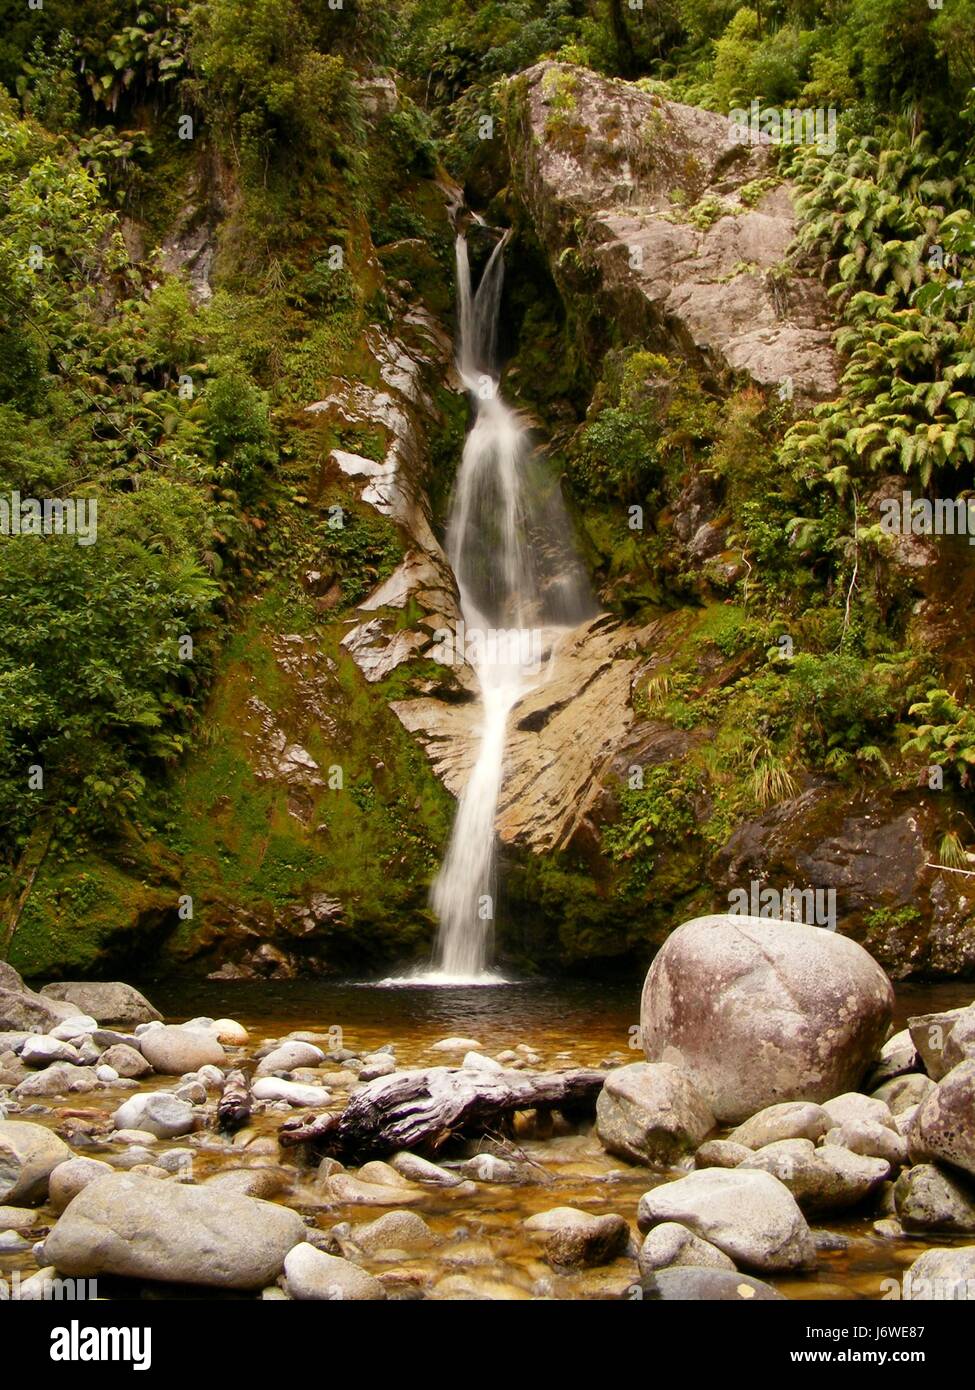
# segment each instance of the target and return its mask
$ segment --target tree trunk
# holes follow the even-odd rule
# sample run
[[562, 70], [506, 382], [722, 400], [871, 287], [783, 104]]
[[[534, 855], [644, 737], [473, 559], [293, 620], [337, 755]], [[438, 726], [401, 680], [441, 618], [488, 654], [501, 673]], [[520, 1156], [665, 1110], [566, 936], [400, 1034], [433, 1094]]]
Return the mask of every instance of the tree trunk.
[[308, 1141], [324, 1153], [337, 1157], [363, 1157], [407, 1149], [434, 1153], [451, 1138], [477, 1136], [520, 1109], [558, 1109], [571, 1114], [591, 1114], [605, 1079], [604, 1072], [584, 1069], [560, 1072], [538, 1073], [440, 1068], [395, 1073], [369, 1083], [350, 1098], [343, 1112], [301, 1118], [285, 1122], [279, 1131], [279, 1143], [286, 1148]]

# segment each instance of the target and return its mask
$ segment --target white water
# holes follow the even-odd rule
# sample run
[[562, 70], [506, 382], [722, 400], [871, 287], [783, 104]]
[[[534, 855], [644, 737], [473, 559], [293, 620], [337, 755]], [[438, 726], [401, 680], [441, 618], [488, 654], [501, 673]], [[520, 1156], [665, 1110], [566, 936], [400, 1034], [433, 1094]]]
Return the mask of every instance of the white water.
[[474, 294], [466, 238], [459, 234], [456, 245], [459, 316], [458, 371], [472, 399], [476, 417], [464, 445], [447, 531], [447, 553], [457, 580], [467, 638], [466, 651], [478, 677], [481, 701], [480, 743], [475, 763], [460, 800], [447, 854], [430, 896], [439, 924], [433, 970], [412, 982], [436, 984], [503, 984], [502, 976], [489, 970], [496, 900], [496, 814], [501, 790], [508, 719], [514, 704], [544, 676], [555, 632], [589, 614], [588, 585], [569, 542], [570, 527], [557, 487], [531, 456], [526, 425], [500, 396], [496, 346], [507, 232], [493, 250]]

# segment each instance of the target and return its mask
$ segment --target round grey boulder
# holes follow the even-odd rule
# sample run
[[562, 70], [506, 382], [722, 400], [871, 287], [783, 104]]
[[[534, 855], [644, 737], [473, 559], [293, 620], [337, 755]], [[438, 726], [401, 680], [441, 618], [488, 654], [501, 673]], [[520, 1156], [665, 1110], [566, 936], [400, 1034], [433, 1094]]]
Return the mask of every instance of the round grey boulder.
[[382, 1283], [376, 1278], [350, 1261], [338, 1256], [330, 1255], [306, 1243], [295, 1246], [287, 1255], [284, 1265], [288, 1293], [296, 1300], [344, 1301], [364, 1301], [385, 1299], [386, 1293]]
[[947, 1073], [934, 1091], [920, 1105], [909, 1134], [910, 1153], [912, 1161], [934, 1160], [948, 1165], [971, 1177], [975, 1177], [975, 1061], [964, 1061]]
[[949, 1233], [966, 1234], [975, 1232], [975, 1186], [960, 1177], [930, 1164], [919, 1164], [902, 1172], [894, 1188], [894, 1199], [897, 1215], [905, 1230], [938, 1231]]
[[157, 1073], [181, 1076], [186, 1073], [194, 1072], [206, 1064], [220, 1065], [225, 1059], [226, 1055], [223, 1047], [212, 1033], [202, 1030], [173, 1025], [161, 1025], [139, 1034], [140, 1048], [145, 1058]]
[[730, 1141], [755, 1149], [783, 1140], [797, 1139], [818, 1140], [834, 1123], [828, 1111], [813, 1102], [790, 1101], [766, 1107], [734, 1129], [728, 1137]]
[[642, 1275], [647, 1275], [661, 1269], [682, 1266], [731, 1270], [735, 1269], [734, 1262], [720, 1249], [697, 1236], [685, 1226], [675, 1222], [664, 1222], [650, 1230], [645, 1238], [638, 1257], [638, 1264]]
[[823, 1102], [858, 1085], [886, 1038], [894, 1003], [891, 982], [870, 955], [854, 941], [822, 928], [756, 917], [718, 914], [683, 923], [664, 943], [650, 967], [643, 990], [641, 1013], [642, 1040], [648, 1061], [674, 1064], [689, 1075], [719, 1121], [739, 1123], [767, 1106], [790, 1099]]
[[161, 1019], [161, 1015], [138, 990], [122, 982], [92, 981], [71, 981], [45, 985], [39, 993], [45, 998], [67, 1002], [76, 1006], [78, 1012], [91, 1016], [100, 1023], [132, 1025]]

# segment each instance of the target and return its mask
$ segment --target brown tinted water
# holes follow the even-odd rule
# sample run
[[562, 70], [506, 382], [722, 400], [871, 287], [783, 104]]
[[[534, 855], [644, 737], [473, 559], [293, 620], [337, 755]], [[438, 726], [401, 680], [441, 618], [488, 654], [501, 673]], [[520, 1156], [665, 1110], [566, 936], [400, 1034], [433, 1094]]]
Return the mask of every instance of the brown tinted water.
[[[451, 1034], [476, 1040], [486, 1054], [527, 1045], [539, 1058], [538, 1067], [555, 1069], [577, 1065], [621, 1064], [640, 1057], [630, 1043], [639, 1015], [639, 979], [629, 982], [535, 981], [483, 988], [381, 987], [320, 981], [241, 983], [187, 982], [146, 985], [146, 991], [170, 1022], [201, 1015], [236, 1018], [251, 1032], [248, 1056], [264, 1041], [298, 1031], [329, 1033], [359, 1053], [394, 1043], [398, 1066], [442, 1065], [460, 1059], [431, 1051], [433, 1043]], [[515, 1186], [481, 1183], [465, 1194], [425, 1189], [411, 1208], [427, 1220], [441, 1242], [432, 1251], [390, 1261], [370, 1256], [361, 1262], [404, 1293], [439, 1298], [617, 1298], [636, 1295], [634, 1261], [622, 1259], [602, 1269], [570, 1273], [553, 1271], [521, 1226], [525, 1216], [557, 1206], [574, 1206], [595, 1214], [618, 1212], [634, 1226], [638, 1197], [651, 1187], [677, 1176], [631, 1167], [605, 1154], [590, 1133], [566, 1133], [542, 1139], [528, 1133], [517, 1141], [532, 1164], [532, 1182]], [[878, 1299], [890, 1295], [891, 1286], [921, 1251], [935, 1244], [970, 1244], [972, 1238], [882, 1237], [872, 1228], [876, 1212], [812, 1225], [841, 1237], [842, 1249], [822, 1251], [814, 1273], [771, 1280], [789, 1297], [809, 1299]], [[326, 1230], [340, 1222], [363, 1223], [379, 1217], [387, 1207], [324, 1206], [310, 1168], [287, 1197], [281, 1197]], [[902, 986], [898, 992], [897, 1027], [910, 1015], [971, 1003], [975, 985]], [[245, 1153], [199, 1134], [193, 1170], [195, 1180], [246, 1161]], [[56, 1106], [109, 1115], [123, 1097], [109, 1091], [80, 1096]], [[273, 1111], [259, 1118], [254, 1129], [268, 1141], [286, 1116]], [[24, 1255], [0, 1256], [0, 1275], [13, 1268], [32, 1270], [35, 1261]], [[346, 1092], [335, 1091], [334, 1108], [340, 1108]], [[53, 1219], [41, 1209], [38, 1223]]]

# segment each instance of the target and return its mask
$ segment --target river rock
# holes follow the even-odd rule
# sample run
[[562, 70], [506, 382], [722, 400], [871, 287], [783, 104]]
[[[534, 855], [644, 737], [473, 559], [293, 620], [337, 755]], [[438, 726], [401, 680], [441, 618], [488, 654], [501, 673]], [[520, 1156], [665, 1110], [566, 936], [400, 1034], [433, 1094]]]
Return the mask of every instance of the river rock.
[[629, 1226], [623, 1218], [614, 1214], [597, 1216], [572, 1207], [562, 1206], [538, 1213], [521, 1223], [528, 1234], [543, 1241], [546, 1258], [553, 1265], [567, 1267], [590, 1267], [608, 1263], [626, 1251], [630, 1240]]
[[292, 1298], [300, 1300], [353, 1301], [381, 1300], [386, 1298], [385, 1289], [379, 1280], [350, 1261], [316, 1249], [308, 1243], [302, 1243], [291, 1250], [284, 1262], [287, 1289]]
[[90, 1183], [113, 1172], [112, 1166], [103, 1161], [88, 1157], [72, 1157], [54, 1168], [49, 1177], [49, 1203], [55, 1212], [61, 1213], [79, 1192]]
[[695, 1153], [695, 1167], [701, 1169], [710, 1168], [734, 1169], [746, 1158], [751, 1156], [753, 1150], [739, 1143], [728, 1140], [707, 1140]]
[[279, 1072], [288, 1072], [300, 1067], [319, 1067], [325, 1062], [325, 1054], [321, 1049], [307, 1042], [290, 1041], [276, 1047], [262, 1058], [255, 1072], [256, 1076], [263, 1077]]
[[760, 1149], [743, 1161], [737, 1171], [756, 1169], [771, 1173], [789, 1188], [802, 1210], [810, 1214], [843, 1210], [862, 1202], [885, 1181], [890, 1171], [889, 1163], [881, 1159], [861, 1156], [846, 1149], [827, 1143], [817, 1149], [810, 1140], [801, 1138], [777, 1141]]
[[948, 1165], [971, 1177], [975, 1177], [975, 1061], [964, 1061], [948, 1072], [919, 1108], [909, 1135], [910, 1154], [912, 1161], [934, 1160]]
[[57, 982], [44, 986], [40, 992], [43, 997], [67, 1002], [77, 1006], [78, 1012], [91, 1016], [101, 1023], [128, 1026], [161, 1019], [161, 1015], [138, 990], [123, 982], [88, 981]]
[[291, 1189], [294, 1173], [277, 1166], [223, 1169], [206, 1179], [206, 1185], [254, 1198], [271, 1199]]
[[[89, 1041], [94, 1032], [98, 1031], [98, 1025], [95, 1019], [88, 1015], [75, 1013], [63, 1018], [50, 1031], [50, 1036], [80, 1046]], [[61, 1004], [56, 1001], [49, 1001], [57, 1007], [69, 1010], [75, 1006], [68, 1004]]]
[[160, 1025], [139, 1034], [140, 1048], [145, 1058], [157, 1073], [180, 1076], [186, 1073], [195, 1072], [202, 1066], [208, 1064], [220, 1065], [226, 1057], [223, 1047], [211, 1033], [175, 1025]]
[[676, 1067], [665, 1063], [633, 1063], [609, 1072], [596, 1104], [596, 1129], [601, 1142], [608, 1152], [640, 1164], [672, 1165], [684, 1153], [700, 1144], [714, 1126], [714, 1116], [689, 1077]]
[[881, 1159], [893, 1166], [900, 1166], [908, 1162], [908, 1142], [895, 1126], [891, 1128], [881, 1122], [868, 1119], [852, 1120], [828, 1130], [824, 1142], [860, 1155]]
[[883, 1102], [889, 1109], [896, 1122], [905, 1111], [920, 1105], [935, 1088], [937, 1084], [929, 1077], [921, 1073], [912, 1073], [899, 1076], [882, 1084], [872, 1094], [871, 1098]]
[[436, 1242], [436, 1236], [421, 1216], [409, 1211], [390, 1211], [371, 1222], [353, 1227], [351, 1234], [356, 1245], [368, 1254], [375, 1254], [390, 1250], [404, 1251], [408, 1253], [430, 1249]]
[[700, 1238], [685, 1226], [675, 1222], [665, 1222], [648, 1231], [639, 1253], [638, 1263], [641, 1274], [645, 1276], [662, 1269], [682, 1266], [734, 1270], [734, 1262], [723, 1252], [709, 1242]]
[[880, 1124], [890, 1129], [896, 1128], [892, 1114], [885, 1102], [858, 1092], [847, 1092], [828, 1101], [823, 1107], [830, 1119], [830, 1124], [827, 1128], [863, 1121]]
[[975, 1245], [958, 1248], [939, 1248], [927, 1250], [909, 1267], [904, 1276], [904, 1298], [914, 1301], [975, 1301]]
[[896, 1033], [884, 1044], [874, 1065], [869, 1074], [869, 1088], [872, 1092], [885, 1083], [900, 1076], [920, 1071], [921, 1061], [909, 1030], [905, 1029]]
[[362, 1180], [348, 1173], [337, 1173], [321, 1181], [319, 1189], [325, 1200], [336, 1205], [355, 1205], [395, 1207], [416, 1204], [429, 1196], [420, 1189], [415, 1190], [399, 1185], [388, 1185]]
[[55, 1062], [79, 1063], [81, 1059], [77, 1048], [70, 1043], [61, 1041], [48, 1035], [32, 1035], [24, 1043], [20, 1053], [21, 1061], [30, 1066], [39, 1068], [46, 1067]]
[[228, 1046], [245, 1046], [249, 1039], [249, 1034], [246, 1028], [235, 1020], [223, 1018], [216, 1020], [210, 1025], [210, 1029], [221, 1043]]
[[16, 1085], [14, 1093], [18, 1100], [86, 1092], [99, 1089], [100, 1084], [93, 1068], [66, 1063], [55, 1063], [40, 1071], [35, 1072]]
[[945, 1044], [955, 1024], [969, 1011], [966, 1007], [914, 1016], [907, 1021], [910, 1035], [928, 1075], [936, 1081], [940, 1080], [950, 1069], [945, 1057]]
[[949, 1071], [963, 1061], [975, 1059], [975, 1007], [970, 1007], [964, 1011], [947, 1036], [944, 1048], [944, 1064]]
[[195, 1112], [192, 1104], [168, 1092], [158, 1091], [141, 1093], [124, 1102], [115, 1112], [112, 1118], [115, 1129], [119, 1131], [130, 1130], [142, 1131], [158, 1138], [174, 1138], [190, 1133], [195, 1126]]
[[54, 1001], [48, 1000], [25, 989], [16, 990], [0, 987], [0, 1030], [21, 1031], [32, 1033], [47, 1033], [64, 1019], [63, 1006], [59, 1008]]
[[673, 1267], [649, 1273], [641, 1281], [644, 1299], [660, 1301], [728, 1301], [743, 1302], [784, 1300], [784, 1296], [769, 1284], [742, 1273], [716, 1269], [693, 1267]]
[[0, 989], [9, 990], [15, 992], [24, 992], [26, 987], [22, 978], [14, 968], [5, 961], [0, 960]]
[[457, 1186], [463, 1182], [462, 1178], [439, 1165], [407, 1151], [399, 1151], [391, 1157], [390, 1163], [397, 1173], [409, 1181], [428, 1185], [448, 1188]]
[[894, 1200], [898, 1218], [905, 1230], [934, 1231], [963, 1234], [975, 1232], [975, 1187], [957, 1175], [930, 1164], [919, 1164], [901, 1173], [894, 1190]]
[[265, 1076], [256, 1080], [252, 1088], [252, 1094], [256, 1099], [272, 1101], [282, 1100], [293, 1106], [302, 1107], [320, 1107], [326, 1105], [331, 1099], [331, 1092], [324, 1087], [304, 1084], [275, 1077]]
[[813, 1102], [784, 1102], [767, 1107], [734, 1129], [728, 1137], [730, 1141], [755, 1150], [782, 1140], [801, 1139], [816, 1141], [831, 1127], [834, 1122], [827, 1110]]
[[125, 1043], [120, 1043], [107, 1048], [101, 1055], [100, 1063], [113, 1068], [121, 1078], [138, 1079], [150, 1073], [152, 1069], [150, 1064], [139, 1050]]
[[106, 1274], [232, 1289], [257, 1289], [274, 1280], [281, 1271], [287, 1253], [306, 1238], [301, 1215], [290, 1209], [217, 1189], [163, 1181], [126, 1173], [103, 1177], [85, 1187], [70, 1204], [45, 1242], [45, 1256], [63, 1275], [88, 1276]]
[[464, 1053], [471, 1050], [478, 1051], [481, 1046], [480, 1042], [469, 1038], [449, 1037], [440, 1040], [431, 1046], [430, 1051], [455, 1052]]
[[0, 1120], [0, 1203], [27, 1204], [43, 1199], [47, 1192], [49, 1175], [59, 1164], [73, 1157], [70, 1148], [47, 1127], [29, 1122], [16, 1120]]
[[738, 1265], [762, 1271], [778, 1271], [811, 1267], [815, 1261], [815, 1249], [807, 1222], [789, 1189], [769, 1172], [711, 1169], [697, 1171], [643, 1194], [638, 1207], [638, 1224], [643, 1232], [664, 1221], [675, 1221], [688, 1227], [695, 1234], [719, 1248]]
[[730, 914], [717, 914], [688, 921], [669, 936], [652, 963], [642, 992], [641, 1023], [644, 1051], [651, 1062], [671, 1062], [689, 1074], [719, 1121], [738, 1123], [776, 1102], [801, 1099], [821, 1103], [856, 1086], [881, 1047], [893, 1012], [893, 989], [886, 975], [860, 945], [833, 932], [797, 923]]

